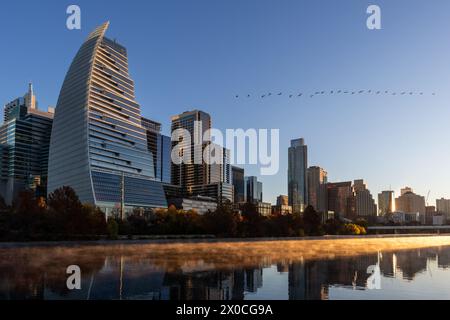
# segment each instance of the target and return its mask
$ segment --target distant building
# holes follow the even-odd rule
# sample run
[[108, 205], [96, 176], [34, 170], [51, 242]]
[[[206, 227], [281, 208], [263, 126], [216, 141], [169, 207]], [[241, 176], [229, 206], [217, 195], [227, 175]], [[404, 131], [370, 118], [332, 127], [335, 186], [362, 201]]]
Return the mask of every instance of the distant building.
[[257, 177], [253, 176], [248, 176], [250, 177], [245, 177], [245, 201], [248, 202], [256, 203], [264, 201], [263, 200], [263, 187], [262, 182], [258, 181]]
[[417, 211], [417, 213], [394, 212], [392, 215], [392, 221], [395, 223], [402, 224], [419, 223], [420, 221], [420, 215]]
[[327, 183], [327, 172], [322, 168], [317, 166], [313, 166], [308, 168], [307, 174], [308, 188], [308, 204], [314, 207], [315, 210], [321, 212], [326, 212], [326, 196], [323, 191], [324, 190], [323, 186]]
[[425, 216], [426, 212], [425, 199], [423, 196], [418, 195], [413, 192], [411, 188], [403, 188], [400, 197], [396, 198], [395, 202], [395, 206], [397, 211], [402, 212], [409, 214], [414, 214], [418, 213], [420, 215], [422, 223], [425, 223]]
[[442, 198], [436, 200], [436, 208], [437, 212], [443, 214], [449, 222], [450, 220], [450, 199], [446, 199]]
[[288, 150], [288, 191], [289, 203], [292, 207], [294, 212], [303, 212], [308, 202], [308, 193], [307, 174], [308, 160], [307, 149], [303, 137], [299, 139], [291, 140], [291, 145]]
[[[232, 182], [232, 173], [230, 161], [230, 154], [229, 150], [210, 142], [210, 137], [206, 136], [211, 126], [211, 118], [208, 113], [198, 110], [192, 110], [172, 117], [172, 123], [171, 127], [172, 133], [181, 132], [176, 140], [172, 140], [172, 151], [177, 151], [182, 157], [189, 157], [189, 161], [184, 161], [180, 164], [172, 163], [171, 178], [171, 184], [178, 187], [180, 192], [175, 198], [180, 198], [196, 196], [201, 196], [214, 198], [218, 203], [227, 202], [234, 203], [234, 194]], [[211, 159], [204, 159], [204, 154], [208, 146], [212, 152], [211, 156], [221, 160], [219, 164]], [[189, 132], [191, 139], [184, 139], [182, 130]], [[169, 187], [164, 188], [172, 192], [176, 189]], [[202, 141], [204, 137], [206, 141]]]
[[234, 189], [234, 202], [238, 204], [240, 203], [244, 203], [245, 201], [245, 181], [244, 176], [245, 178], [244, 170], [243, 168], [235, 167], [237, 166], [232, 166], [232, 182]]
[[378, 206], [379, 210], [378, 212], [380, 216], [383, 216], [387, 214], [393, 213], [395, 209], [394, 206], [395, 202], [394, 195], [394, 191], [382, 191], [382, 192], [378, 194]]
[[412, 193], [413, 191], [413, 189], [409, 187], [405, 187], [401, 189], [401, 193], [400, 194], [401, 196], [407, 193]]
[[333, 212], [335, 218], [354, 218], [355, 214], [354, 201], [354, 195], [351, 181], [346, 182], [329, 183], [326, 185], [327, 201], [327, 212]]
[[377, 207], [373, 198], [370, 192], [367, 188], [363, 180], [354, 180], [355, 204], [355, 212], [357, 218], [364, 218], [368, 220], [374, 220], [377, 215]]
[[434, 206], [426, 206], [425, 211], [426, 209], [425, 218], [425, 224], [430, 225], [432, 225], [433, 224], [434, 216], [437, 216], [436, 207]]
[[216, 144], [211, 144], [211, 146], [214, 146], [214, 153], [218, 153], [216, 155], [222, 159], [220, 163], [211, 163], [209, 166], [209, 183], [221, 183], [232, 184], [232, 170], [230, 162], [230, 151], [227, 149], [220, 146]]
[[30, 83], [28, 92], [24, 97], [16, 99], [4, 106], [4, 122], [0, 127], [0, 194], [4, 199], [7, 204], [11, 204], [21, 191], [28, 190], [33, 191], [36, 197], [46, 197], [47, 191], [48, 165], [50, 138], [52, 128], [54, 112], [52, 107], [46, 112], [37, 109], [37, 102], [34, 94], [32, 85]]
[[257, 211], [260, 215], [265, 216], [270, 216], [272, 213], [272, 205], [269, 203], [261, 202], [257, 202], [256, 205]]
[[287, 206], [289, 205], [289, 201], [288, 196], [284, 195], [279, 195], [277, 198], [276, 205], [279, 206]]
[[147, 147], [151, 157], [156, 179], [164, 183], [171, 183], [171, 137], [167, 136], [161, 134], [161, 124], [152, 120], [142, 117], [141, 116], [142, 126], [146, 129], [147, 143]]
[[189, 198], [169, 199], [169, 205], [174, 205], [178, 209], [186, 211], [196, 211], [198, 214], [203, 215], [207, 213], [216, 211], [217, 207], [217, 203], [214, 198], [202, 197], [192, 197], [194, 198]]
[[272, 214], [277, 215], [283, 215], [292, 214], [292, 207], [288, 205], [278, 204], [274, 206], [272, 206]]

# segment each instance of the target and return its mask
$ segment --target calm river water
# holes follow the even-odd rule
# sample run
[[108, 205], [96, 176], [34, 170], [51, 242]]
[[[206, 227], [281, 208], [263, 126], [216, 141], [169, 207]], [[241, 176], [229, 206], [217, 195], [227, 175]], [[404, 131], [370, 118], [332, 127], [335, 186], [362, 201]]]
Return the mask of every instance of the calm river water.
[[[33, 246], [0, 244], [0, 300], [9, 299], [83, 299], [101, 300], [118, 299], [194, 300], [244, 300], [271, 299], [279, 300], [326, 299], [450, 299], [450, 237], [420, 237], [365, 239], [248, 241], [168, 243], [72, 244], [37, 245]], [[68, 290], [66, 283], [67, 277], [66, 270], [69, 265], [78, 265], [81, 271], [81, 290]]]

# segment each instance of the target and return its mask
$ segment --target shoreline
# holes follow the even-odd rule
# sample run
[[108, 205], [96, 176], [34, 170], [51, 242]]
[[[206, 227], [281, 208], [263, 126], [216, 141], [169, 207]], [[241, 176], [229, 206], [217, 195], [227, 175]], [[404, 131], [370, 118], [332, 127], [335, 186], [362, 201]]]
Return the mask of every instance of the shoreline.
[[183, 237], [175, 238], [167, 238], [145, 239], [140, 239], [102, 240], [46, 241], [14, 242], [0, 242], [0, 249], [35, 247], [54, 247], [58, 246], [65, 247], [109, 245], [110, 246], [119, 245], [174, 244], [205, 244], [209, 243], [213, 244], [220, 243], [246, 243], [269, 242], [294, 241], [319, 241], [342, 240], [348, 240], [352, 239], [359, 240], [384, 239], [395, 238], [449, 237], [450, 234], [440, 234], [432, 233], [430, 234], [391, 234], [369, 235], [360, 236], [348, 235], [317, 236], [305, 237], [272, 237], [250, 238], [181, 238]]

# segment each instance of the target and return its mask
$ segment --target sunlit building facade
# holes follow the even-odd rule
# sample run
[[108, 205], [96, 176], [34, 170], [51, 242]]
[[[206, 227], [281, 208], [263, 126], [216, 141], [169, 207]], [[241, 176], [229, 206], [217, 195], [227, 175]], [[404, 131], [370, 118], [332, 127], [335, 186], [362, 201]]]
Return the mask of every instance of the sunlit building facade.
[[142, 124], [140, 105], [135, 101], [134, 83], [129, 74], [127, 52], [125, 47], [105, 37], [109, 23], [105, 23], [90, 34], [79, 50], [70, 67], [63, 84], [57, 104], [50, 146], [48, 192], [63, 186], [70, 186], [75, 190], [81, 201], [97, 205], [108, 213], [118, 207], [127, 210], [137, 207], [148, 208], [167, 207], [162, 185], [156, 178], [153, 157], [148, 149], [146, 130]]
[[322, 168], [317, 166], [313, 166], [308, 168], [307, 174], [308, 190], [308, 204], [314, 207], [315, 210], [321, 212], [325, 212], [326, 208], [325, 201], [326, 203], [326, 198], [323, 190], [324, 190], [323, 186], [328, 182], [327, 177], [327, 172]]
[[442, 198], [436, 200], [436, 209], [438, 213], [443, 214], [445, 215], [447, 220], [450, 220], [450, 199], [446, 199]]
[[387, 190], [389, 191], [382, 191], [382, 192], [378, 194], [378, 212], [380, 216], [383, 216], [387, 214], [393, 213], [395, 210], [395, 208], [394, 191], [393, 191]]
[[[402, 189], [401, 196], [395, 199], [395, 203], [396, 211], [401, 212], [407, 214], [416, 214], [420, 215], [420, 219], [423, 224], [425, 222], [426, 206], [425, 201], [425, 197], [418, 195], [413, 192], [411, 188]], [[407, 191], [402, 192], [406, 189]]]
[[363, 180], [354, 180], [355, 206], [355, 213], [357, 218], [363, 218], [367, 220], [373, 220], [373, 218], [377, 216], [377, 207], [374, 199]]
[[[234, 203], [234, 194], [232, 182], [232, 175], [230, 156], [230, 152], [221, 146], [214, 144], [210, 141], [211, 118], [209, 114], [200, 110], [191, 110], [172, 117], [171, 132], [172, 130], [172, 152], [179, 155], [182, 160], [179, 164], [172, 161], [171, 172], [171, 186], [165, 187], [167, 196], [180, 198], [189, 197], [207, 197], [215, 199], [219, 203], [225, 202]], [[211, 157], [205, 160], [204, 156]], [[210, 153], [205, 149], [209, 147]], [[212, 156], [218, 161], [213, 161]]]

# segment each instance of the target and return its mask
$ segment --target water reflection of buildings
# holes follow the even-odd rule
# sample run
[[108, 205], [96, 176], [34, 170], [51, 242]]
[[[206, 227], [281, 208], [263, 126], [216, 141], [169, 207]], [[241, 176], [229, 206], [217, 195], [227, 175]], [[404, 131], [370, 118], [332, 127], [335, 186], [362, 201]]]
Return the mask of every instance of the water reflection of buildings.
[[230, 266], [224, 269], [216, 269], [211, 265], [203, 265], [197, 261], [189, 261], [190, 268], [178, 267], [167, 272], [165, 262], [161, 263], [148, 258], [97, 257], [95, 262], [81, 268], [86, 271], [82, 278], [82, 290], [69, 292], [65, 286], [65, 275], [59, 271], [68, 263], [64, 262], [55, 269], [30, 270], [20, 264], [0, 267], [0, 299], [66, 299], [117, 300], [121, 299], [176, 300], [244, 300], [247, 294], [257, 295], [263, 284], [264, 275], [268, 276], [272, 273], [265, 273], [265, 268], [276, 265], [276, 271], [287, 276], [288, 284], [288, 298], [294, 300], [309, 300], [328, 299], [330, 288], [339, 287], [361, 290], [365, 290], [367, 281], [370, 276], [366, 271], [369, 266], [379, 264], [382, 276], [412, 281], [417, 275], [429, 269], [431, 262], [433, 268], [447, 269], [450, 265], [450, 248], [432, 248], [396, 252], [372, 254], [350, 257], [327, 258], [316, 260], [284, 261], [277, 263], [265, 261], [262, 265], [253, 267]]

